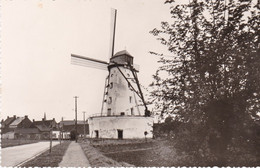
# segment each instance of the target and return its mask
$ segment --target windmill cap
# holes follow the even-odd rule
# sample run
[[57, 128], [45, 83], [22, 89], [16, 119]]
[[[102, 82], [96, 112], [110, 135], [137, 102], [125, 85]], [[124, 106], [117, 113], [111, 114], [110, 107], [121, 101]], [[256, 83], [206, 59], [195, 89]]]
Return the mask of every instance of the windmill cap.
[[124, 50], [118, 52], [112, 57], [120, 56], [121, 55], [125, 55], [132, 56], [128, 51]]

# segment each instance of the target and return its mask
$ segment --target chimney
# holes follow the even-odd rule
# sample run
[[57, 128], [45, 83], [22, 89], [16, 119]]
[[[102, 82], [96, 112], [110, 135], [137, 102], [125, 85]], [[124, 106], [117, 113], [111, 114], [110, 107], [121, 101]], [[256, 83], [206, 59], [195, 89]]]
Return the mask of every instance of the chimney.
[[42, 121], [45, 121], [44, 117], [43, 119], [42, 117]]
[[55, 121], [55, 118], [53, 118], [53, 121]]
[[7, 119], [9, 119], [9, 116], [7, 116]]
[[35, 122], [35, 119], [33, 119], [33, 122]]
[[16, 115], [14, 115], [13, 116], [16, 120]]
[[28, 118], [28, 115], [25, 115], [25, 118]]

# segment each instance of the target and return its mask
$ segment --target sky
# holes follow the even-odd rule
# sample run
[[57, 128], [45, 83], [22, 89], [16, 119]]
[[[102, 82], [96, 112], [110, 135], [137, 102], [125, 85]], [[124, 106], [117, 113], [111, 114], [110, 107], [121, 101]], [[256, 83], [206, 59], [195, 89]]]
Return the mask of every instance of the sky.
[[55, 118], [59, 122], [62, 117], [66, 120], [72, 120], [76, 116], [74, 111], [75, 105], [73, 96], [78, 96], [78, 120], [83, 118], [83, 111], [86, 111], [86, 117], [98, 113], [100, 114], [106, 75], [108, 75], [107, 71], [74, 65], [70, 64], [70, 54], [76, 54], [101, 60], [108, 61], [109, 57], [111, 12], [111, 8], [118, 9], [116, 28], [115, 51], [116, 52], [126, 49], [134, 58], [134, 63], [140, 65], [140, 71], [138, 75], [141, 84], [146, 88], [153, 81], [152, 76], [158, 67], [158, 56], [151, 55], [148, 51], [166, 52], [166, 48], [149, 32], [154, 28], [160, 27], [160, 21], [170, 20], [169, 5], [165, 4], [160, 0], [77, 0], [73, 1], [57, 0], [23, 0], [19, 1], [3, 0], [1, 2], [1, 72], [1, 118], [14, 115], [19, 116], [29, 115], [29, 119], [41, 120], [46, 112], [47, 119]]

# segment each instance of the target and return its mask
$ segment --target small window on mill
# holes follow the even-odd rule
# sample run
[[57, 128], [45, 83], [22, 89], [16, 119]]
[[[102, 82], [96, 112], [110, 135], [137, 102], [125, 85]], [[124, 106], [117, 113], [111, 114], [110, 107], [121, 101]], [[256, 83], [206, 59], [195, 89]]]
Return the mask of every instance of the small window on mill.
[[112, 102], [112, 97], [109, 97], [108, 102], [108, 104], [111, 104]]
[[111, 114], [111, 108], [108, 108], [107, 111], [107, 115], [110, 116]]
[[131, 110], [131, 115], [134, 115], [134, 109], [133, 108], [129, 109]]

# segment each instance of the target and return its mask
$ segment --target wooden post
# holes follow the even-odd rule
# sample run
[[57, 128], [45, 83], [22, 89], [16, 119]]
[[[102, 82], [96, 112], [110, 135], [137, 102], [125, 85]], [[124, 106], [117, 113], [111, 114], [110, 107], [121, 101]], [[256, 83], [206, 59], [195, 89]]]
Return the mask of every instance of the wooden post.
[[59, 132], [59, 136], [60, 146], [61, 144], [61, 129]]
[[[59, 127], [59, 136], [60, 144], [61, 146], [62, 136], [62, 128], [60, 124]], [[62, 119], [63, 121], [63, 116]], [[63, 124], [63, 123], [62, 122], [62, 124]]]
[[63, 118], [62, 116], [62, 121], [61, 134], [62, 141], [64, 140], [63, 137], [64, 139], [63, 135], [64, 137], [63, 130]]
[[79, 97], [75, 96], [74, 99], [75, 97], [75, 127], [76, 133], [75, 142], [77, 143], [78, 138], [77, 134], [78, 136], [77, 131], [77, 98]]
[[86, 136], [85, 123], [85, 113], [87, 113], [83, 111], [83, 115], [84, 127], [84, 142], [86, 138]]
[[50, 134], [50, 146], [49, 153], [51, 153], [52, 149], [52, 129], [51, 127]]

